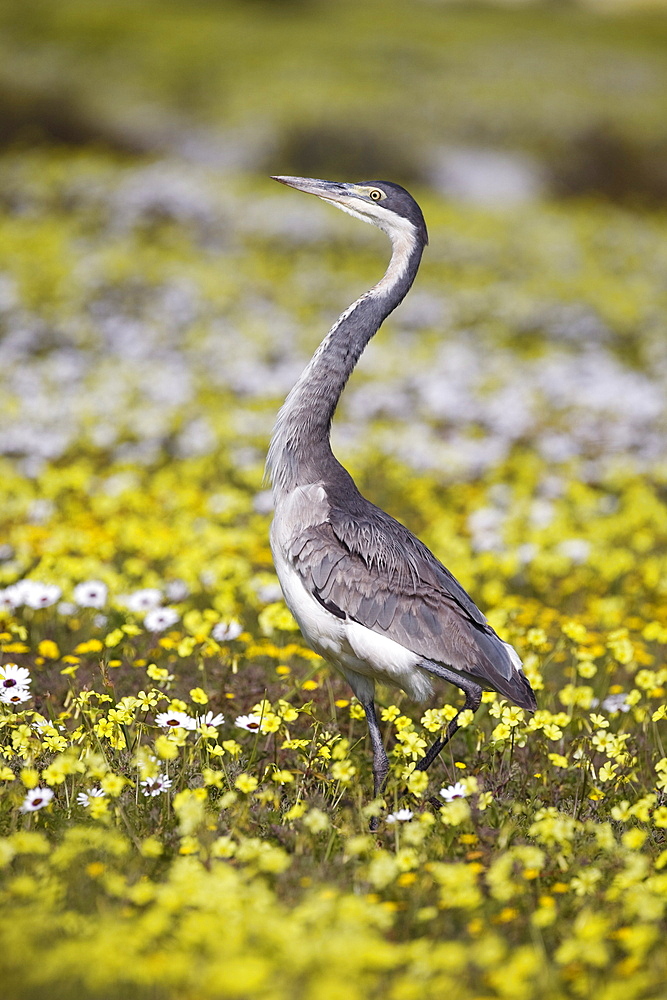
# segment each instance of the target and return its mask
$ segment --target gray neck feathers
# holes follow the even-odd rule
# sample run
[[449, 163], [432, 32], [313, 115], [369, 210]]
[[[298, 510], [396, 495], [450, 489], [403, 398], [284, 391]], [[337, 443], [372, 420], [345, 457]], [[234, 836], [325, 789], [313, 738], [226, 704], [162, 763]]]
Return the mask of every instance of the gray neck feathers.
[[320, 345], [288, 396], [277, 417], [267, 458], [266, 471], [273, 484], [274, 492], [290, 490], [296, 486], [328, 479], [340, 468], [331, 450], [329, 437], [331, 422], [339, 399], [348, 379], [367, 344], [385, 319], [403, 299], [412, 285], [420, 263], [424, 245], [416, 237], [413, 231], [392, 239], [393, 255], [386, 273], [382, 280], [344, 311]]

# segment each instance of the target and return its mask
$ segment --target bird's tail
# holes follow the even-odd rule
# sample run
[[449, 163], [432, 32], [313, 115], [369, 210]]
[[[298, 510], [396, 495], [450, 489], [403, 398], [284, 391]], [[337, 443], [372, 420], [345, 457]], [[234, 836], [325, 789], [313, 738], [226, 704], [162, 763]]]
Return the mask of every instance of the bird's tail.
[[488, 630], [478, 637], [478, 647], [481, 653], [480, 676], [477, 678], [483, 688], [495, 690], [518, 706], [532, 712], [537, 708], [535, 693], [523, 671], [522, 662], [514, 647], [502, 640], [487, 626]]
[[535, 694], [527, 678], [522, 670], [516, 670], [510, 678], [504, 681], [503, 685], [497, 684], [496, 689], [511, 701], [518, 706], [532, 712], [537, 709], [537, 703]]

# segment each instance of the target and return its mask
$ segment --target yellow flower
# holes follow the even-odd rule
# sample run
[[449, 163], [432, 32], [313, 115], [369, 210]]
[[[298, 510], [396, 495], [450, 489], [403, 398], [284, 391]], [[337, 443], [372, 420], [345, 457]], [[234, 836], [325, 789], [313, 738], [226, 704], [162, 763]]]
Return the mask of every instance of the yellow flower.
[[231, 837], [223, 835], [216, 839], [211, 846], [211, 856], [215, 858], [229, 858], [233, 857], [238, 847]]
[[503, 722], [496, 726], [492, 732], [491, 737], [493, 741], [503, 740], [509, 738], [511, 734], [511, 730], [510, 726]]
[[186, 834], [181, 837], [179, 847], [179, 855], [194, 855], [199, 853], [200, 846], [197, 837], [190, 834]]
[[284, 813], [284, 819], [289, 822], [299, 819], [304, 815], [308, 807], [305, 802], [301, 801], [296, 803], [288, 810]]
[[88, 809], [88, 812], [92, 819], [101, 821], [105, 821], [109, 819], [109, 801], [105, 798], [95, 796], [90, 798]]
[[493, 797], [492, 793], [487, 791], [480, 794], [477, 799], [477, 807], [480, 811], [484, 811], [493, 801]]
[[125, 634], [120, 627], [109, 632], [104, 639], [104, 643], [107, 648], [112, 648], [117, 646], [125, 638]]
[[224, 779], [224, 772], [206, 767], [202, 769], [202, 775], [205, 785], [212, 786], [220, 788], [223, 787]]
[[276, 710], [282, 720], [286, 722], [293, 722], [299, 717], [299, 711], [288, 702], [283, 699], [279, 699]]
[[343, 783], [347, 783], [352, 780], [357, 771], [356, 767], [348, 760], [342, 760], [340, 761], [335, 761], [331, 768], [331, 774], [334, 779]]
[[660, 806], [653, 812], [652, 821], [655, 826], [661, 828], [667, 828], [667, 806]]
[[201, 704], [204, 705], [208, 703], [209, 699], [207, 695], [202, 688], [198, 687], [191, 689], [189, 693], [191, 700], [197, 704]]
[[425, 755], [426, 741], [419, 736], [416, 732], [403, 729], [397, 732], [396, 737], [398, 743], [395, 752], [399, 752], [405, 757], [413, 760], [417, 760]]
[[368, 879], [375, 888], [380, 889], [385, 887], [396, 878], [399, 873], [399, 866], [395, 857], [387, 851], [380, 850], [375, 852], [368, 868]]
[[168, 735], [162, 734], [154, 740], [154, 747], [157, 754], [162, 760], [172, 760], [179, 756], [179, 745], [177, 741], [172, 738], [173, 734]]
[[598, 770], [598, 777], [600, 781], [605, 782], [612, 780], [616, 775], [619, 767], [614, 763], [608, 761]]
[[428, 786], [428, 777], [425, 771], [417, 770], [412, 770], [407, 779], [408, 790], [414, 795], [421, 798]]
[[637, 828], [633, 828], [623, 833], [621, 839], [623, 846], [631, 850], [639, 850], [645, 843], [647, 836], [647, 832]]
[[141, 855], [146, 858], [156, 858], [161, 856], [163, 852], [163, 846], [160, 840], [155, 835], [150, 835], [143, 840], [140, 846]]
[[611, 810], [612, 818], [618, 821], [628, 821], [632, 816], [632, 812], [630, 804], [627, 800], [622, 800], [621, 802], [613, 806]]
[[40, 641], [37, 648], [40, 655], [46, 658], [55, 660], [59, 658], [60, 652], [58, 645], [53, 640], [45, 639]]
[[115, 724], [106, 717], [102, 717], [94, 726], [94, 732], [101, 737], [111, 738], [114, 734], [115, 730]]
[[90, 652], [100, 652], [104, 647], [103, 643], [97, 639], [91, 639], [80, 643], [75, 647], [74, 652], [80, 654], [84, 654]]
[[589, 717], [590, 717], [591, 721], [598, 729], [602, 728], [603, 729], [609, 727], [609, 721], [603, 716], [595, 713], [591, 713]]
[[158, 667], [154, 664], [149, 664], [146, 669], [146, 673], [150, 679], [158, 682], [162, 681], [166, 681], [170, 679], [169, 671], [165, 668]]
[[286, 770], [276, 770], [271, 775], [271, 779], [275, 782], [283, 785], [294, 781], [294, 775], [290, 771]]
[[400, 716], [400, 710], [396, 705], [391, 705], [381, 710], [380, 716], [382, 721], [392, 722]]
[[281, 724], [281, 720], [279, 716], [272, 712], [268, 712], [262, 717], [261, 726], [261, 733], [270, 733], [277, 732], [279, 729]]
[[504, 706], [502, 709], [501, 716], [502, 722], [511, 727], [515, 727], [524, 721], [524, 710], [516, 706]]
[[587, 637], [587, 631], [583, 624], [574, 620], [568, 620], [562, 626], [562, 632], [576, 643], [583, 643]]
[[578, 875], [571, 879], [569, 884], [571, 888], [577, 896], [583, 896], [592, 894], [595, 890], [598, 883], [602, 876], [601, 871], [597, 868], [591, 866], [581, 871]]
[[257, 778], [255, 776], [244, 773], [238, 776], [234, 783], [235, 787], [240, 791], [247, 794], [253, 792], [257, 787], [259, 783]]
[[330, 828], [331, 824], [328, 816], [323, 812], [316, 808], [312, 808], [304, 817], [303, 821], [304, 825], [309, 829], [311, 833], [316, 834], [324, 832]]
[[463, 798], [456, 798], [449, 802], [444, 803], [440, 811], [440, 818], [442, 823], [448, 826], [458, 826], [467, 821], [470, 817], [470, 808], [468, 802]]
[[39, 780], [39, 773], [35, 768], [29, 767], [21, 769], [20, 778], [23, 784], [27, 789], [31, 789], [37, 787]]
[[101, 788], [111, 797], [118, 797], [121, 793], [127, 781], [124, 777], [113, 773], [106, 774], [101, 780], [100, 783]]
[[422, 726], [429, 732], [436, 732], [443, 728], [445, 721], [441, 711], [438, 709], [428, 709], [423, 715], [420, 721]]

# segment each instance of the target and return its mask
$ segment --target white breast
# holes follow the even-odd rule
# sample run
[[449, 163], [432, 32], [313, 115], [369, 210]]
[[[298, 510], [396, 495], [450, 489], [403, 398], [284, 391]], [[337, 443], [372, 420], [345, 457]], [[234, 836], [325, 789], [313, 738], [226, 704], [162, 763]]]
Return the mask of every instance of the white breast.
[[[363, 683], [362, 677], [402, 688], [414, 700], [423, 701], [433, 693], [429, 675], [418, 666], [419, 658], [415, 653], [389, 637], [348, 619], [342, 619], [327, 610], [306, 588], [300, 576], [285, 554], [288, 548], [289, 519], [283, 516], [295, 504], [289, 504], [275, 518], [271, 532], [271, 545], [276, 569], [286, 602], [309, 645], [343, 673], [359, 697], [365, 694], [372, 694], [373, 684]], [[322, 501], [321, 495], [317, 494], [311, 498]], [[321, 489], [310, 486], [310, 491]]]

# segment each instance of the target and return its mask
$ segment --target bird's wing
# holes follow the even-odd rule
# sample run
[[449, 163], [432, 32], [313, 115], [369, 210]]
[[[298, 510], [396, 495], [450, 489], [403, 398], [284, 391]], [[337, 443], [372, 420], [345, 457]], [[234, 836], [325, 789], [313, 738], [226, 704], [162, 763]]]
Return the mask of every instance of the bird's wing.
[[517, 654], [498, 637], [474, 603], [453, 576], [411, 532], [384, 512], [361, 498], [362, 503], [349, 510], [329, 505], [326, 521], [305, 525], [292, 538], [288, 555], [304, 584], [323, 606], [340, 617], [347, 617], [372, 630], [390, 638], [427, 660], [447, 665], [500, 692], [520, 704], [532, 701], [526, 693], [527, 682], [521, 671]]

